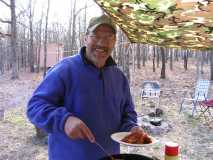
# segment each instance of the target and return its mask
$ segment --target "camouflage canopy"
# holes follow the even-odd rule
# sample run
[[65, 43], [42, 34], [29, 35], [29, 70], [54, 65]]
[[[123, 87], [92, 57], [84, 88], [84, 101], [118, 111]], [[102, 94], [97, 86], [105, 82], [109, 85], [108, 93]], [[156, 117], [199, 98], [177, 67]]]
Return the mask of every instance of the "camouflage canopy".
[[112, 17], [115, 22], [126, 34], [131, 42], [140, 43], [147, 43], [154, 44], [167, 47], [184, 48], [195, 49], [213, 49], [213, 0], [94, 0], [106, 13]]

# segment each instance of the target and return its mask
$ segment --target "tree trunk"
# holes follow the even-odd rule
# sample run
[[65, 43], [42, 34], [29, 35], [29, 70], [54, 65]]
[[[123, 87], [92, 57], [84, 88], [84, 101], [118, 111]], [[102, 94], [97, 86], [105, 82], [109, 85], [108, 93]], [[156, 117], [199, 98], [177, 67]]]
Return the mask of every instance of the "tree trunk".
[[212, 82], [213, 78], [213, 50], [211, 50], [209, 54], [211, 55], [209, 55], [210, 59], [210, 79]]
[[153, 55], [153, 60], [152, 58], [153, 66], [153, 72], [157, 71], [156, 70], [155, 67], [155, 59], [156, 55], [155, 57], [156, 53], [155, 52], [156, 50], [154, 45], [152, 49]]
[[73, 16], [72, 26], [72, 30], [71, 43], [71, 50], [73, 55], [74, 51], [75, 50], [77, 49], [76, 36], [76, 20], [77, 14], [75, 13], [76, 11], [76, 0], [74, 0]]
[[0, 75], [4, 73], [4, 62], [5, 60], [3, 54], [4, 56], [3, 51], [3, 44], [1, 42], [1, 38], [0, 41]]
[[165, 51], [163, 47], [160, 47], [161, 55], [162, 59], [162, 63], [161, 74], [160, 78], [163, 79], [167, 78], [166, 77], [166, 72], [165, 74], [166, 66], [165, 64], [166, 62], [165, 58], [166, 60], [165, 55]]
[[37, 73], [39, 73], [40, 69], [40, 62], [41, 48], [41, 44], [42, 30], [42, 25], [43, 17], [43, 13], [42, 11], [42, 15], [39, 25], [39, 31], [38, 35], [39, 33], [38, 38], [39, 36], [38, 40], [38, 44], [37, 57]]
[[131, 50], [131, 46], [130, 45], [126, 47], [129, 47], [125, 49], [127, 50], [125, 53], [124, 60], [124, 64], [123, 69], [124, 67], [124, 72], [129, 82], [130, 82], [130, 74], [129, 63], [130, 57], [129, 59], [130, 55], [129, 57]]
[[[123, 44], [122, 43], [117, 46], [118, 60], [118, 66], [123, 66], [123, 56], [122, 49], [123, 51], [122, 47], [123, 49]], [[118, 42], [123, 42], [122, 32], [119, 30], [118, 33]]]
[[137, 60], [136, 58], [137, 62], [137, 68], [140, 69], [141, 67], [140, 61], [141, 61], [140, 47], [140, 44], [137, 44], [136, 53]]
[[12, 55], [12, 74], [11, 79], [17, 79], [19, 77], [18, 74], [18, 63], [17, 58], [18, 58], [16, 50], [17, 46], [17, 35], [16, 20], [15, 4], [15, 0], [10, 0], [11, 10], [11, 39]]
[[187, 70], [188, 68], [188, 50], [184, 50], [184, 69]]
[[145, 67], [146, 59], [146, 46], [144, 45], [142, 45], [142, 63], [143, 67]]
[[[43, 75], [45, 78], [46, 73], [46, 69], [47, 55], [47, 36], [48, 22], [49, 10], [50, 4], [50, 0], [48, 0], [48, 4], [47, 8], [46, 19], [45, 31], [45, 35], [44, 50], [44, 71]], [[41, 139], [42, 138], [44, 138], [47, 134], [41, 129], [35, 126], [36, 130], [36, 136]]]
[[161, 53], [160, 47], [157, 47], [157, 53], [156, 51], [157, 57], [157, 68], [159, 68], [160, 60], [160, 54], [158, 53]]
[[[200, 74], [200, 58], [201, 54], [199, 50], [196, 54], [195, 52], [197, 60], [196, 69], [196, 78], [199, 79], [201, 75]], [[198, 54], [198, 52], [199, 52], [199, 53]]]
[[204, 67], [205, 56], [205, 52], [202, 52], [201, 57], [202, 55], [201, 62], [201, 74], [204, 74], [203, 65]]
[[46, 15], [46, 19], [45, 32], [44, 47], [44, 68], [43, 77], [45, 77], [47, 69], [47, 34], [48, 30], [47, 32], [48, 28], [48, 24], [49, 10], [50, 0], [48, 0], [48, 3]]
[[178, 54], [179, 56], [179, 49], [175, 49], [175, 50], [174, 54], [175, 52], [174, 57], [175, 61], [178, 61], [179, 59]]
[[33, 20], [32, 5], [32, 0], [30, 0], [29, 5], [29, 11], [30, 9], [29, 14], [30, 14], [29, 17], [30, 34], [30, 48], [29, 50], [30, 54], [29, 52], [30, 58], [30, 72], [32, 72], [33, 74], [34, 70], [34, 59], [35, 59], [34, 55], [34, 51], [33, 38], [34, 40], [33, 33]]
[[174, 49], [169, 49], [170, 59], [170, 70], [173, 70], [173, 57]]

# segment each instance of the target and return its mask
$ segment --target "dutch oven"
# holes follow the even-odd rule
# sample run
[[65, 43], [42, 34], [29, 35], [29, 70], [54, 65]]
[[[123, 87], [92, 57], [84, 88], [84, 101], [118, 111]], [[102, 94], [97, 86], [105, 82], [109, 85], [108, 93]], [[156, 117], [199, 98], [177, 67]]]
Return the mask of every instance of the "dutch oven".
[[155, 126], [160, 126], [162, 121], [162, 118], [158, 117], [157, 117], [150, 119], [150, 123]]
[[[133, 154], [116, 154], [111, 156], [116, 160], [118, 159], [121, 160], [156, 160], [154, 159], [143, 155]], [[108, 157], [104, 157], [98, 160], [112, 160], [111, 157], [107, 156]]]

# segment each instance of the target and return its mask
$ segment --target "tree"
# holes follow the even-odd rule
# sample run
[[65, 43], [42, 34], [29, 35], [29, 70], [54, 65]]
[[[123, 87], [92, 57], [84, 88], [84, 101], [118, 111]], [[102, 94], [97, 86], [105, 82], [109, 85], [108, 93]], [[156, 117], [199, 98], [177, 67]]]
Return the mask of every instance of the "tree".
[[3, 55], [4, 57], [3, 48], [3, 44], [0, 38], [0, 75], [4, 73], [4, 60]]
[[142, 66], [145, 67], [146, 60], [147, 56], [145, 55], [147, 55], [146, 50], [146, 46], [144, 45], [142, 45]]
[[210, 57], [209, 55], [210, 59], [210, 79], [212, 82], [213, 78], [213, 48], [209, 53]]
[[48, 26], [48, 22], [49, 12], [50, 4], [50, 0], [48, 0], [47, 10], [46, 14], [46, 18], [45, 31], [44, 46], [44, 69], [43, 76], [45, 77], [47, 69], [47, 36], [48, 32], [47, 34]]
[[188, 68], [188, 50], [185, 50], [183, 51], [184, 55], [184, 69], [187, 70]]
[[37, 74], [40, 70], [40, 60], [41, 46], [42, 31], [43, 14], [43, 10], [42, 12], [41, 19], [40, 19], [38, 27], [38, 32], [36, 37], [37, 41], [36, 57], [37, 67], [36, 73], [37, 71]]
[[10, 4], [9, 4], [3, 0], [0, 0], [0, 2], [1, 2], [6, 5], [6, 6], [10, 8], [11, 14], [11, 20], [9, 21], [7, 21], [0, 19], [0, 22], [5, 23], [9, 23], [11, 26], [11, 34], [10, 32], [11, 36], [10, 38], [11, 42], [11, 49], [12, 53], [11, 56], [12, 70], [12, 74], [11, 79], [17, 79], [19, 77], [18, 74], [18, 62], [17, 60], [18, 58], [16, 50], [17, 48], [17, 35], [16, 18], [16, 13], [15, 0], [10, 0]]
[[126, 76], [130, 83], [130, 71], [129, 66], [130, 62], [129, 64], [130, 58], [130, 53], [132, 53], [132, 50], [131, 45], [126, 45], [125, 50], [127, 51], [123, 53], [124, 55], [124, 59], [123, 70]]
[[160, 60], [160, 54], [161, 52], [160, 47], [157, 47], [156, 49], [157, 53], [156, 51], [157, 56], [156, 54], [157, 58], [157, 68], [159, 68]]
[[33, 21], [34, 9], [32, 9], [32, 0], [30, 0], [29, 3], [29, 23], [30, 29], [29, 27], [30, 31], [30, 47], [29, 51], [30, 57], [30, 71], [33, 72], [34, 72], [34, 61], [35, 57], [34, 52], [34, 39], [33, 41], [34, 37], [33, 26]]
[[170, 61], [170, 70], [173, 70], [173, 54], [175, 50], [174, 47], [173, 49], [169, 49]]
[[165, 62], [166, 63], [165, 51], [163, 47], [160, 47], [161, 55], [162, 59], [162, 63], [161, 74], [160, 78], [163, 79], [167, 78], [166, 77], [166, 72], [165, 74], [166, 68]]
[[152, 48], [153, 57], [152, 61], [153, 65], [153, 72], [155, 72], [155, 61], [156, 53], [155, 52], [156, 50], [154, 45]]
[[18, 69], [17, 54], [16, 50], [17, 46], [17, 35], [16, 20], [15, 4], [15, 0], [10, 0], [11, 12], [11, 39], [12, 55], [12, 77], [10, 78], [15, 79], [17, 79], [19, 77], [18, 74]]
[[140, 69], [141, 67], [141, 59], [140, 48], [140, 44], [137, 44], [136, 49], [136, 56], [137, 64], [137, 68]]

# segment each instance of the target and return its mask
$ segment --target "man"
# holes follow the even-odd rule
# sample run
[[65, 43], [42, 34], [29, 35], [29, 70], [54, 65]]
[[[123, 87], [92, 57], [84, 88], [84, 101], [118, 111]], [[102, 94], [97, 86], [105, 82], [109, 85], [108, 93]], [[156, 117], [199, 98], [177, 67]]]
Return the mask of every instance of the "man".
[[85, 38], [85, 46], [81, 48], [79, 54], [66, 58], [57, 64], [50, 70], [45, 78], [35, 91], [28, 105], [27, 114], [31, 122], [40, 128], [44, 129], [48, 133], [49, 137], [48, 146], [49, 144], [49, 160], [97, 160], [107, 155], [93, 142], [99, 143], [109, 154], [114, 154], [119, 153], [119, 144], [113, 141], [110, 137], [112, 133], [124, 131], [140, 132], [142, 129], [136, 125], [136, 114], [130, 93], [128, 82], [125, 76], [117, 67], [114, 61], [110, 55], [114, 47], [116, 40], [116, 27], [108, 16], [104, 15], [98, 17], [92, 18], [89, 24]]

